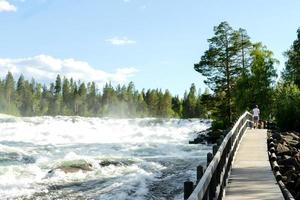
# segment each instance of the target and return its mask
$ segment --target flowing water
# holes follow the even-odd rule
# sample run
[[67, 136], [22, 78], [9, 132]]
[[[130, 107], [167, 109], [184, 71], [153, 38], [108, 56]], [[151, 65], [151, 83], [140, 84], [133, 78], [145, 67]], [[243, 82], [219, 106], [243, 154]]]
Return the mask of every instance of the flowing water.
[[118, 199], [183, 199], [183, 182], [189, 179], [195, 181], [196, 171], [196, 166], [205, 162], [206, 153], [212, 149], [208, 146], [199, 144], [188, 144], [188, 141], [194, 138], [197, 132], [210, 127], [210, 121], [195, 119], [184, 120], [176, 119], [156, 119], [152, 118], [142, 119], [119, 119], [99, 118], [65, 117], [59, 117], [0, 118], [0, 199], [109, 199], [113, 200]]

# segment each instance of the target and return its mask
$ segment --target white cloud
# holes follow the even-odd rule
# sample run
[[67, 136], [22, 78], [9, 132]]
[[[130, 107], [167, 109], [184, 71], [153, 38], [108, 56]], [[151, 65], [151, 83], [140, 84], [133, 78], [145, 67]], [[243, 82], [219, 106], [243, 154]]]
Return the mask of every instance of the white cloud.
[[40, 82], [46, 83], [53, 82], [58, 74], [77, 80], [88, 81], [94, 81], [100, 86], [107, 82], [111, 81], [113, 83], [125, 83], [128, 79], [128, 78], [133, 76], [137, 73], [137, 69], [133, 68], [123, 68], [117, 69], [114, 73], [110, 73], [91, 67], [88, 62], [76, 60], [72, 58], [64, 59], [60, 59], [47, 55], [39, 55], [33, 57], [14, 59], [6, 59], [0, 58], [0, 76], [3, 77], [7, 74], [8, 71], [12, 72], [15, 77], [17, 77], [22, 74], [29, 79], [33, 78]]
[[17, 9], [14, 5], [10, 4], [7, 0], [0, 0], [0, 12], [7, 12], [16, 11]]
[[106, 42], [108, 42], [112, 44], [113, 45], [126, 45], [135, 44], [136, 42], [136, 41], [128, 39], [127, 37], [112, 37], [114, 38], [107, 39]]

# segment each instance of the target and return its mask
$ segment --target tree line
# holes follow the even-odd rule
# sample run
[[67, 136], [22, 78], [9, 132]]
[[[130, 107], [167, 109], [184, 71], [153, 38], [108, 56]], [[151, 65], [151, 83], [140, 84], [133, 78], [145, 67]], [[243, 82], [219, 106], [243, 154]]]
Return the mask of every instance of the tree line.
[[208, 100], [211, 96], [207, 91], [201, 94], [197, 90], [195, 84], [192, 84], [189, 90], [185, 92], [184, 97], [174, 96], [167, 90], [163, 91], [160, 89], [151, 89], [139, 91], [135, 89], [133, 82], [131, 82], [127, 85], [118, 85], [115, 87], [110, 83], [105, 84], [102, 89], [98, 89], [94, 81], [87, 83], [70, 79], [57, 75], [56, 80], [48, 86], [37, 82], [33, 79], [30, 81], [26, 80], [22, 74], [16, 82], [11, 72], [8, 72], [6, 76], [2, 81], [0, 78], [0, 112], [17, 115], [17, 116], [68, 115], [107, 117], [158, 117], [167, 118], [171, 117], [190, 118], [203, 118], [207, 117], [207, 108], [206, 104], [210, 104]]
[[280, 128], [284, 130], [300, 130], [300, 121], [298, 117], [300, 112], [300, 27], [297, 32], [297, 38], [288, 51], [284, 53], [287, 60], [280, 80], [276, 84], [277, 73], [274, 66], [280, 62], [275, 59], [272, 52], [264, 45], [260, 42], [252, 42], [245, 29], [240, 28], [237, 30], [233, 29], [227, 22], [221, 22], [219, 25], [214, 27], [214, 36], [208, 40], [209, 47], [201, 57], [199, 62], [194, 65], [194, 69], [201, 74], [206, 77], [205, 83], [214, 91], [213, 97], [215, 100], [212, 112], [213, 124], [213, 128], [218, 129], [224, 129], [229, 127], [239, 115], [246, 110], [251, 110], [256, 105], [260, 106], [261, 114], [261, 118], [265, 120], [276, 120]]

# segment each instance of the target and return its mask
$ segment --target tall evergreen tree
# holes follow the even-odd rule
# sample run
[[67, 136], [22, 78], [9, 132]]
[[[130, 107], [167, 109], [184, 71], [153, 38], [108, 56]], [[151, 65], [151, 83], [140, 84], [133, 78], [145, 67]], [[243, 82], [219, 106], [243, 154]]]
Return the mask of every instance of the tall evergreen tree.
[[173, 116], [174, 114], [173, 110], [172, 109], [172, 97], [169, 91], [167, 89], [164, 94], [163, 93], [161, 99], [159, 103], [159, 106], [160, 110], [159, 108], [160, 113], [159, 116], [161, 117], [168, 118]]
[[192, 118], [196, 117], [196, 106], [197, 104], [196, 89], [194, 82], [191, 86], [189, 91], [185, 96], [183, 100], [183, 117], [186, 118]]
[[8, 106], [9, 107], [10, 107], [14, 100], [15, 96], [15, 82], [13, 76], [11, 72], [8, 72], [7, 76], [6, 74], [5, 82], [5, 86], [4, 88], [5, 92], [5, 96]]
[[176, 95], [176, 96], [172, 98], [172, 110], [174, 111], [175, 117], [181, 117], [182, 115], [182, 102], [178, 95]]
[[86, 102], [87, 94], [87, 89], [85, 83], [81, 83], [79, 87], [78, 93], [79, 97], [78, 96], [79, 100], [79, 103], [78, 114], [82, 116], [85, 116], [86, 114], [87, 106]]
[[72, 113], [72, 94], [70, 82], [66, 77], [63, 78], [62, 91], [62, 106], [61, 108], [62, 112], [66, 114], [67, 115], [71, 115]]
[[205, 51], [204, 55], [201, 58], [200, 62], [194, 65], [194, 69], [201, 74], [206, 77], [205, 83], [216, 93], [224, 93], [222, 100], [224, 99], [220, 108], [225, 109], [225, 116], [220, 117], [226, 120], [224, 120], [226, 127], [232, 120], [232, 93], [234, 89], [234, 85], [237, 78], [241, 73], [242, 68], [239, 62], [237, 62], [237, 58], [239, 54], [241, 45], [239, 41], [240, 35], [238, 31], [233, 30], [227, 22], [223, 22], [214, 28], [214, 36], [208, 40], [209, 44], [209, 49]]
[[95, 82], [91, 82], [93, 83], [89, 83], [88, 86], [87, 102], [87, 106], [88, 112], [94, 116], [95, 116], [95, 115], [99, 110], [99, 102], [97, 100], [97, 90]]

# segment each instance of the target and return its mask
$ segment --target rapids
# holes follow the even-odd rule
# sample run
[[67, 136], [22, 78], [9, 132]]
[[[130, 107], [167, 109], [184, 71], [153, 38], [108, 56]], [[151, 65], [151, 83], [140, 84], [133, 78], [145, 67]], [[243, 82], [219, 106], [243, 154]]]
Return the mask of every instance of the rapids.
[[210, 146], [198, 144], [188, 144], [188, 141], [193, 139], [197, 132], [210, 127], [210, 121], [197, 119], [157, 119], [153, 118], [133, 119], [92, 118], [59, 116], [55, 117], [31, 117], [25, 118], [1, 116], [0, 121], [0, 189], [1, 199], [113, 199], [135, 199], [139, 200], [158, 199], [183, 199], [183, 182], [188, 179], [195, 180], [196, 166], [205, 162], [206, 153], [211, 150]]

